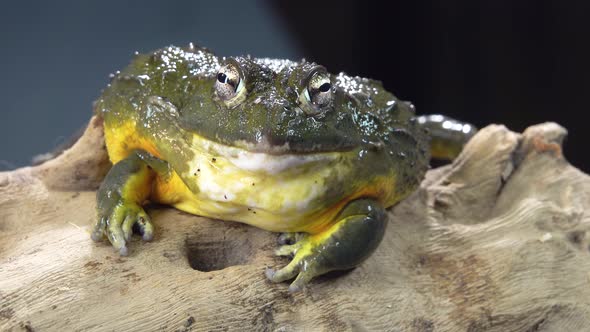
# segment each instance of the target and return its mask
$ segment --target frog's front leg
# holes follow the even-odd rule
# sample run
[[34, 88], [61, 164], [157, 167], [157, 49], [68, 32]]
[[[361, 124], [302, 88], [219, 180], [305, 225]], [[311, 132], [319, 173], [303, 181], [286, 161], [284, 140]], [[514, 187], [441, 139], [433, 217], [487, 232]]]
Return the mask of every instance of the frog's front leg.
[[293, 244], [281, 246], [275, 254], [283, 256], [294, 255], [292, 261], [282, 269], [278, 270], [267, 269], [266, 276], [273, 282], [280, 282], [297, 277], [289, 287], [290, 292], [298, 291], [313, 278], [331, 271], [349, 269], [357, 266], [368, 257], [377, 248], [383, 237], [387, 221], [386, 213], [379, 203], [371, 199], [359, 199], [349, 203], [338, 216], [336, 222], [329, 228], [319, 234], [307, 234]]
[[142, 150], [133, 150], [128, 157], [120, 161], [113, 166], [102, 183], [97, 193], [97, 209], [98, 217], [91, 236], [93, 240], [100, 241], [105, 234], [113, 246], [123, 256], [128, 255], [127, 243], [130, 239], [133, 232], [133, 226], [137, 225], [144, 240], [148, 241], [153, 238], [153, 227], [149, 217], [142, 207], [143, 202], [150, 196], [154, 175], [168, 176], [169, 170], [167, 163]]

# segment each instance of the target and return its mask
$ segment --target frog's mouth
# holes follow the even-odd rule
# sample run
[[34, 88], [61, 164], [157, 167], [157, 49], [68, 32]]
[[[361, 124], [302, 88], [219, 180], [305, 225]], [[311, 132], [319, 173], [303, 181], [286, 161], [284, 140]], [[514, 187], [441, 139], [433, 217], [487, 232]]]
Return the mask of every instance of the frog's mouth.
[[285, 110], [275, 105], [263, 105], [264, 101], [259, 104], [242, 106], [234, 109], [205, 105], [197, 110], [181, 109], [178, 121], [181, 128], [197, 134], [210, 141], [243, 149], [247, 151], [277, 155], [282, 154], [303, 154], [327, 152], [349, 151], [362, 144], [362, 134], [354, 120], [351, 112], [341, 111], [336, 107], [331, 111], [315, 116], [309, 116], [295, 109]]
[[283, 136], [270, 133], [259, 135], [255, 135], [256, 141], [242, 139], [234, 141], [231, 145], [250, 152], [274, 155], [299, 154], [309, 154], [331, 152], [339, 152], [350, 151], [360, 144], [352, 135], [345, 135], [343, 132], [336, 136], [331, 133], [320, 133], [312, 137]]
[[194, 133], [198, 133], [203, 139], [230, 147], [234, 147], [246, 151], [274, 155], [297, 154], [306, 154], [349, 151], [361, 145], [362, 141], [357, 129], [323, 123], [313, 126], [302, 126], [298, 128], [291, 125], [285, 128], [278, 126], [272, 129], [261, 126], [254, 127], [246, 125], [240, 126], [233, 124], [229, 125], [217, 123], [210, 126], [198, 124], [193, 121], [190, 126], [181, 122], [182, 127]]
[[[328, 163], [338, 159], [341, 154], [337, 151], [331, 150], [322, 152], [318, 151], [303, 153], [297, 151], [293, 151], [288, 145], [279, 146], [275, 145], [270, 145], [266, 142], [257, 145], [244, 141], [232, 145], [228, 145], [194, 134], [192, 144], [192, 149], [201, 151], [201, 156], [205, 156], [221, 168], [224, 160], [230, 163], [239, 170], [257, 172], [261, 171], [270, 174], [277, 174], [287, 170], [297, 168], [302, 169], [308, 165], [314, 164], [315, 165]], [[192, 167], [191, 169], [200, 169], [202, 164], [198, 162], [197, 166]]]

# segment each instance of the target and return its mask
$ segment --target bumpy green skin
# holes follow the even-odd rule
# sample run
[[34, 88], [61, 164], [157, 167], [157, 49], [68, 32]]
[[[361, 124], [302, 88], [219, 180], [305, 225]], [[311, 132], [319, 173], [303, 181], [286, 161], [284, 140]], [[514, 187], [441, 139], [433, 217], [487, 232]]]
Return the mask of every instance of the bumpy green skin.
[[[276, 254], [296, 256], [288, 266], [278, 271], [268, 270], [266, 275], [271, 281], [280, 282], [297, 276], [290, 290], [298, 290], [314, 277], [332, 270], [347, 269], [358, 265], [373, 252], [383, 237], [386, 221], [384, 209], [415, 190], [428, 167], [429, 156], [428, 137], [423, 127], [415, 118], [412, 104], [400, 100], [384, 89], [379, 81], [342, 74], [331, 75], [333, 100], [328, 110], [312, 116], [301, 111], [300, 94], [307, 84], [306, 80], [317, 65], [313, 63], [243, 57], [232, 58], [240, 65], [248, 93], [246, 99], [235, 107], [227, 107], [217, 96], [214, 89], [217, 71], [228, 59], [217, 57], [208, 50], [191, 46], [185, 48], [167, 47], [146, 55], [137, 55], [130, 65], [115, 76], [96, 104], [95, 109], [110, 127], [133, 122], [137, 133], [155, 145], [163, 159], [159, 159], [142, 150], [133, 152], [117, 163], [108, 175], [97, 195], [99, 217], [92, 238], [98, 241], [104, 233], [121, 254], [127, 254], [127, 244], [133, 223], [139, 223], [146, 240], [152, 239], [152, 225], [140, 205], [149, 195], [133, 195], [134, 180], [169, 176], [170, 172], [185, 173], [196, 152], [190, 146], [193, 133], [213, 142], [250, 151], [274, 155], [312, 154], [330, 152], [348, 153], [357, 156], [349, 167], [355, 169], [354, 178], [347, 182], [334, 180], [326, 195], [326, 202], [313, 202], [319, 207], [332, 205], [350, 193], [380, 177], [394, 177], [396, 185], [389, 197], [395, 197], [387, 202], [361, 197], [348, 203], [340, 212], [332, 226], [322, 234], [301, 236], [297, 243], [281, 247]], [[200, 189], [192, 186], [191, 180], [183, 178], [184, 183], [195, 193]], [[283, 242], [291, 236], [282, 237]]]
[[[396, 168], [401, 176], [414, 179], [407, 185], [415, 187], [422, 178], [429, 161], [428, 137], [413, 118], [415, 114], [412, 104], [400, 100], [384, 89], [379, 81], [342, 74], [333, 76], [334, 93], [333, 110], [314, 117], [293, 110], [299, 106], [298, 98], [308, 72], [317, 65], [313, 63], [239, 57], [233, 58], [243, 66], [247, 84], [248, 98], [235, 108], [226, 108], [215, 95], [214, 84], [219, 66], [225, 62], [225, 58], [219, 58], [205, 49], [168, 47], [147, 55], [139, 54], [128, 67], [116, 75], [96, 104], [95, 110], [109, 122], [124, 121], [130, 117], [140, 121], [147, 121], [141, 110], [150, 96], [159, 96], [175, 105], [180, 115], [175, 125], [219, 143], [246, 148], [251, 151], [274, 153], [272, 147], [279, 149], [288, 143], [289, 152], [303, 153], [327, 151], [343, 151], [358, 148], [368, 150], [378, 154], [379, 164], [387, 165], [389, 169]], [[371, 163], [364, 163], [364, 167], [370, 168]]]

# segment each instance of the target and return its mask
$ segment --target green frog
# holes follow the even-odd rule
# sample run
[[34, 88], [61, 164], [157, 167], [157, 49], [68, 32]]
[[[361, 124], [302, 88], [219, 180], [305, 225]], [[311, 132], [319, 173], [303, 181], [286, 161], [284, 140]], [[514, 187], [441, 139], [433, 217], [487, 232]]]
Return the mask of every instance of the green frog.
[[97, 221], [91, 236], [96, 242], [106, 236], [114, 248], [122, 255], [128, 255], [128, 243], [136, 229], [146, 242], [153, 239], [154, 227], [143, 206], [147, 201], [168, 205], [189, 213], [221, 220], [241, 222], [273, 232], [281, 232], [277, 255], [293, 257], [289, 264], [279, 269], [266, 269], [266, 277], [273, 282], [292, 280], [289, 291], [299, 291], [313, 278], [331, 271], [354, 268], [369, 257], [382, 240], [388, 220], [386, 210], [417, 189], [429, 165], [431, 151], [439, 158], [453, 158], [475, 131], [473, 127], [442, 116], [416, 117], [412, 103], [402, 101], [384, 89], [380, 81], [343, 74], [332, 75], [324, 67], [313, 62], [244, 57], [219, 57], [207, 49], [190, 45], [183, 47], [167, 47], [148, 54], [137, 54], [128, 67], [112, 76], [112, 80], [95, 104], [95, 112], [103, 118], [106, 146], [113, 165], [97, 193]]

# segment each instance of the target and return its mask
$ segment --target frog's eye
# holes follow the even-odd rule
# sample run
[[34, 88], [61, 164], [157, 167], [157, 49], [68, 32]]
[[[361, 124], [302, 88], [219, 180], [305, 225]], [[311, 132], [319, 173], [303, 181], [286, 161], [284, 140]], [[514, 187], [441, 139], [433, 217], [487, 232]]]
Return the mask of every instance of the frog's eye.
[[220, 69], [216, 77], [215, 86], [215, 90], [218, 97], [229, 107], [233, 107], [237, 105], [245, 99], [246, 95], [244, 80], [242, 77], [239, 65], [233, 61], [231, 61]]
[[309, 114], [318, 114], [329, 106], [330, 106], [333, 98], [332, 86], [329, 75], [323, 67], [319, 67], [308, 76], [306, 87], [305, 85], [302, 95], [303, 103], [305, 105], [304, 110]]

